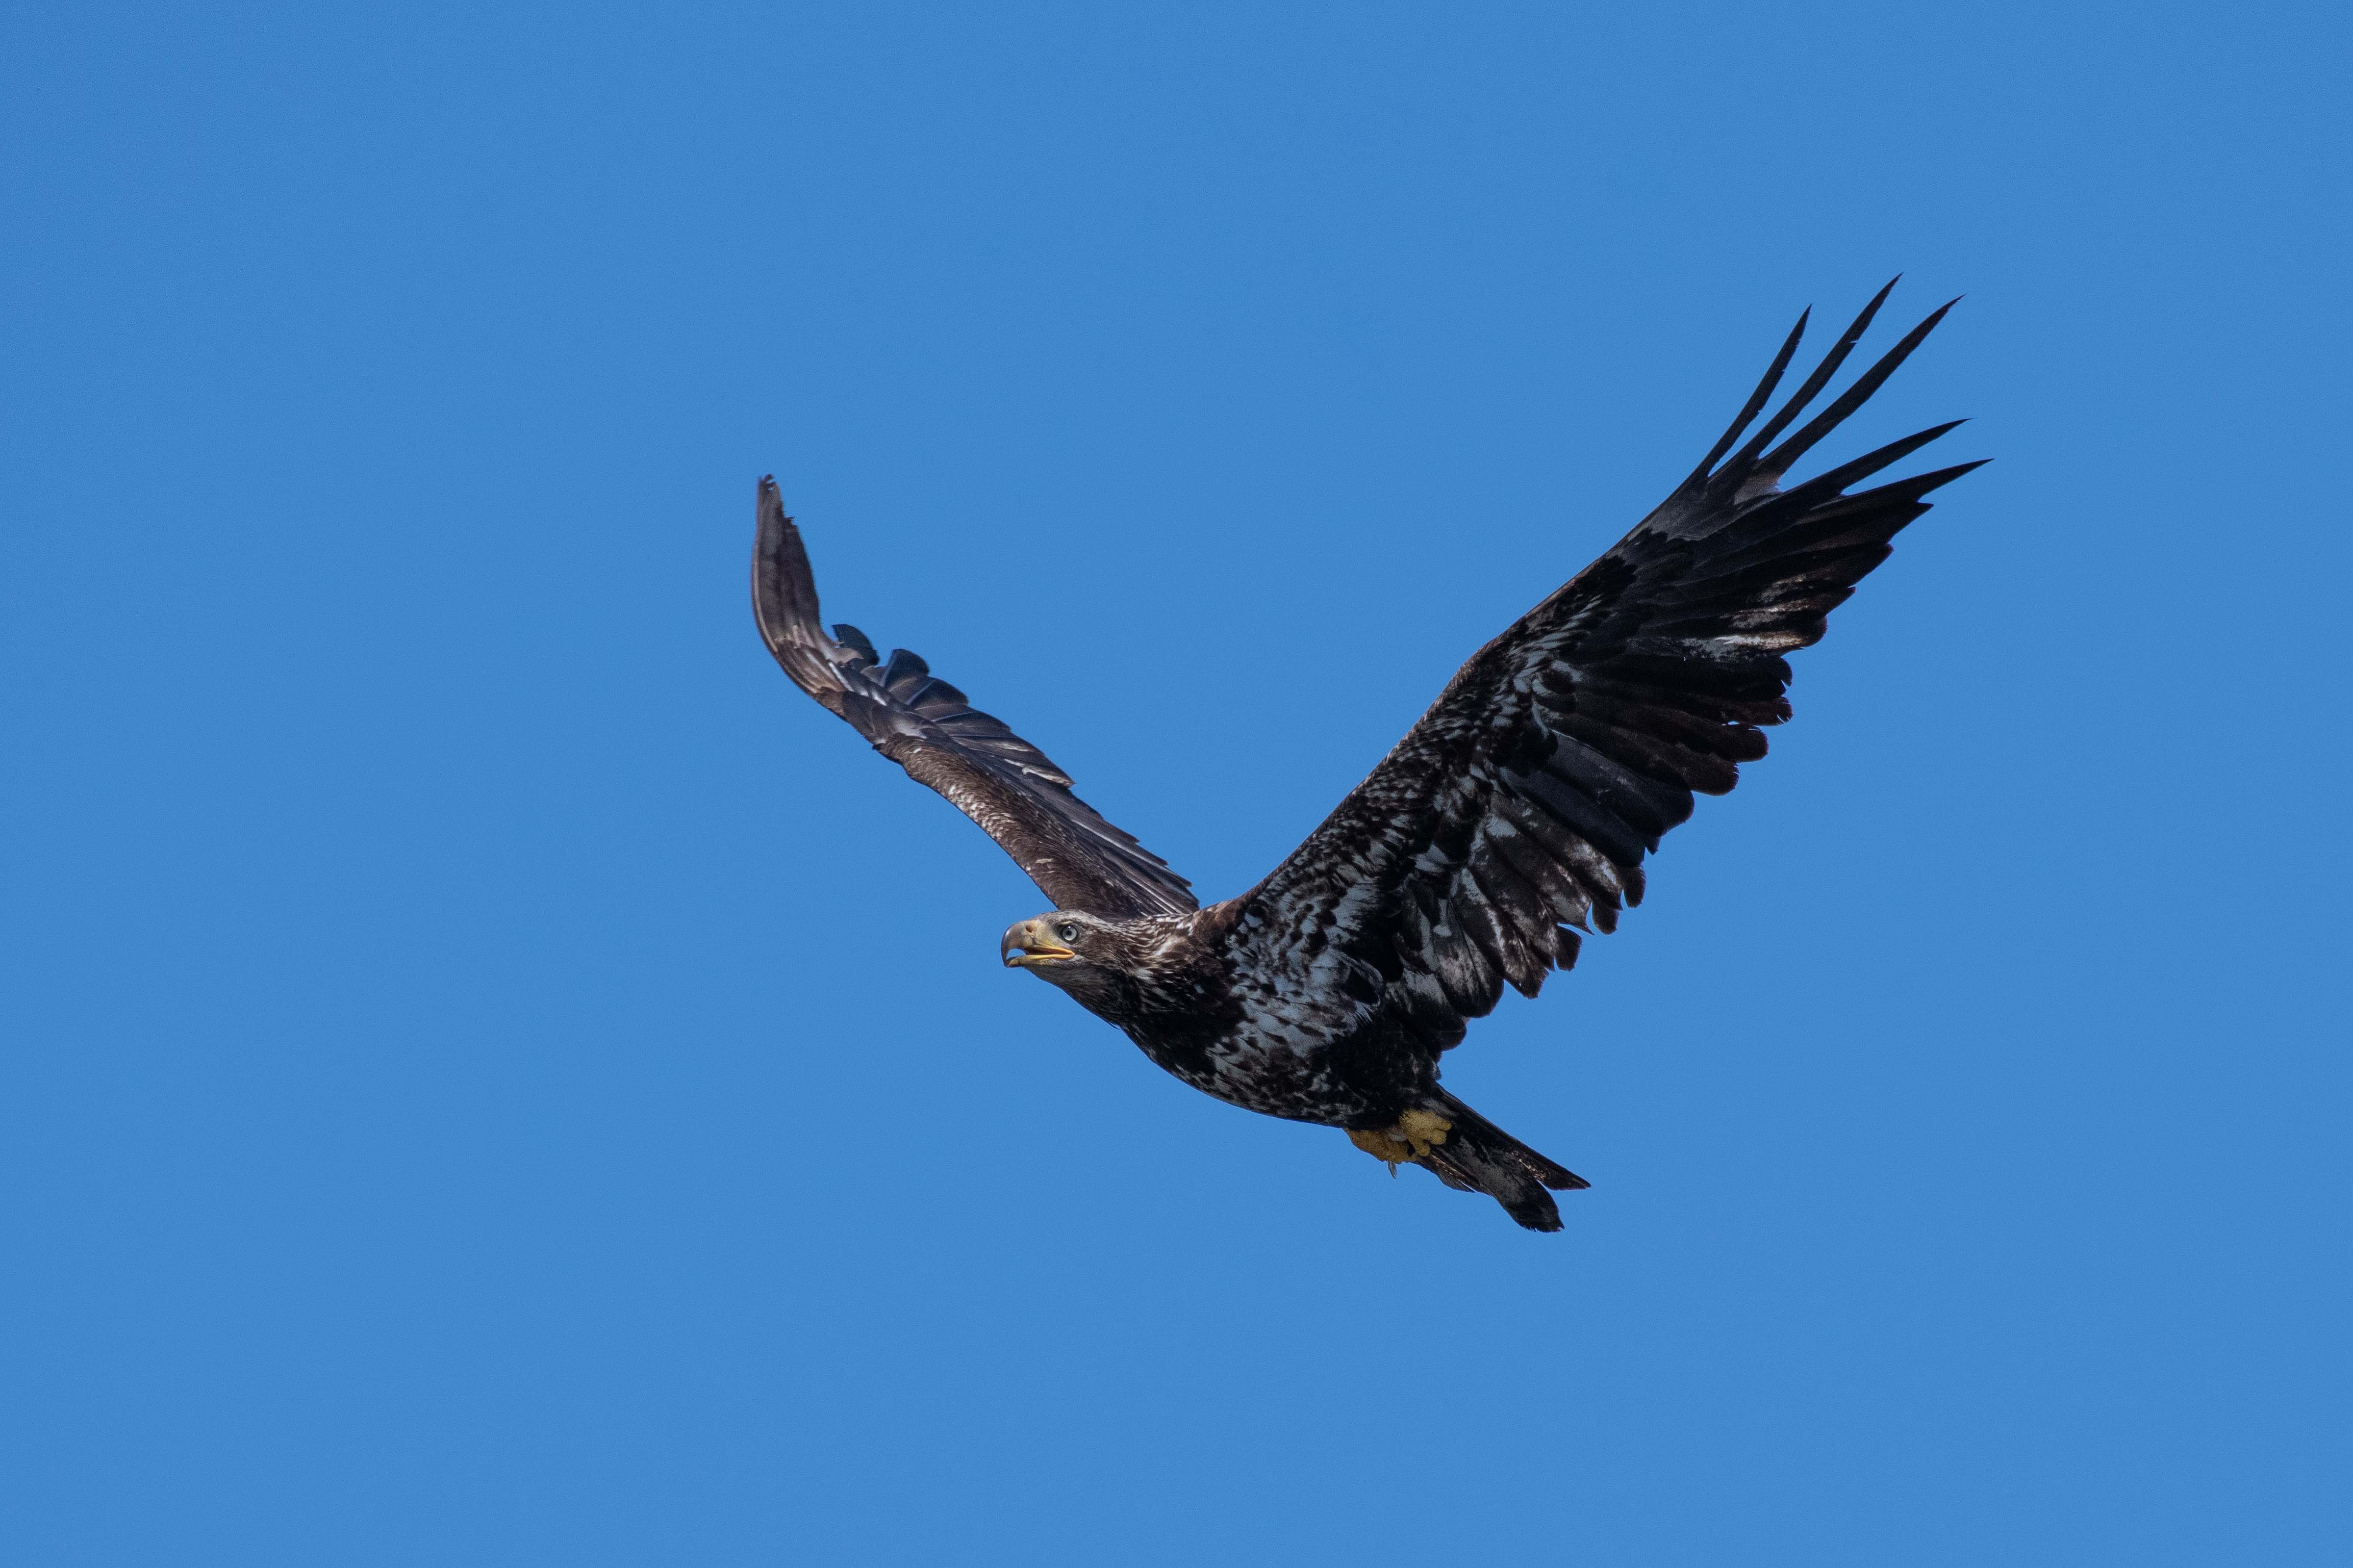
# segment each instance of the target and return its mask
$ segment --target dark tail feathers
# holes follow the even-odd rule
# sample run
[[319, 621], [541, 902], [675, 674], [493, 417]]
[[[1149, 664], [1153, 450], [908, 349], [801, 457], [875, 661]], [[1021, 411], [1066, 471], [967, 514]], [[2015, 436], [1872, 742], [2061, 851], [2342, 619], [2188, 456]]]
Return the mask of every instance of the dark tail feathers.
[[1494, 1198], [1519, 1226], [1547, 1233], [1563, 1228], [1556, 1203], [1548, 1190], [1578, 1190], [1590, 1184], [1508, 1134], [1451, 1094], [1440, 1089], [1423, 1105], [1452, 1124], [1446, 1139], [1417, 1161], [1451, 1188], [1485, 1194]]

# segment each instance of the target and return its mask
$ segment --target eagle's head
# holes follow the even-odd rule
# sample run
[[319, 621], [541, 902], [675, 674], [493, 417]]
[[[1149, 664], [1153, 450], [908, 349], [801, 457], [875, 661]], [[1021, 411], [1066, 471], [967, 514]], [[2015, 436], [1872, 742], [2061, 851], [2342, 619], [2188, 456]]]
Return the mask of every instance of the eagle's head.
[[1072, 994], [1082, 1005], [1104, 1016], [1125, 1011], [1134, 1000], [1137, 981], [1152, 963], [1137, 921], [1111, 920], [1077, 911], [1057, 910], [1013, 924], [1005, 933], [999, 948], [1005, 966], [1025, 969]]

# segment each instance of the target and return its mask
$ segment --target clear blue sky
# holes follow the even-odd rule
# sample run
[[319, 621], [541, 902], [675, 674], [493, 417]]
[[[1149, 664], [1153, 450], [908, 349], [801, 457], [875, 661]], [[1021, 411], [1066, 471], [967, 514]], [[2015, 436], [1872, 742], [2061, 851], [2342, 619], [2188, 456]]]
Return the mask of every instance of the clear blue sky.
[[[0, 1557], [28, 1565], [1018, 1563], [2315, 1564], [2352, 1561], [2346, 995], [2348, 13], [2340, 5], [12, 5], [0, 68], [5, 538], [0, 538]], [[1334, 1133], [1250, 1117], [1185, 1089], [1050, 988], [997, 967], [997, 934], [1044, 900], [977, 832], [788, 687], [754, 639], [743, 587], [755, 477], [773, 468], [808, 534], [828, 613], [917, 650], [1078, 774], [1083, 793], [1220, 898], [1270, 868], [1401, 732], [1467, 652], [1593, 556], [1697, 459], [1801, 305], [1841, 318], [1899, 269], [1898, 326], [1956, 292], [1969, 298], [1838, 447], [1968, 415], [1947, 461], [1986, 456], [1798, 661], [1797, 722], [1662, 850], [1647, 904], [1534, 1005], [1512, 999], [1450, 1060], [1449, 1086], [1594, 1182], [1548, 1238], [1410, 1170], [1395, 1183]]]

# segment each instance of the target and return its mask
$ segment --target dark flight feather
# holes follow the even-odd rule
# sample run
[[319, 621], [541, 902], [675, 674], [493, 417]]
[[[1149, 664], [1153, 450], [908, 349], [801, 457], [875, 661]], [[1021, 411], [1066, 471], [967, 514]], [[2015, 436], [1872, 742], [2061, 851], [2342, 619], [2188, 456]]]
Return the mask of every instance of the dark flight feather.
[[831, 637], [821, 629], [817, 593], [803, 542], [771, 478], [760, 482], [752, 589], [756, 621], [770, 652], [795, 684], [860, 731], [882, 753], [946, 798], [987, 831], [1059, 907], [1114, 918], [1187, 912], [1198, 907], [1186, 880], [1074, 795], [1069, 776], [999, 720], [971, 707], [962, 690], [933, 676], [922, 658], [902, 648], [879, 662], [873, 645], [855, 626], [837, 626]]
[[[1868, 399], [1951, 308], [1936, 310], [1778, 447], [1769, 446], [1827, 388], [1888, 295], [1881, 290], [1789, 399], [1734, 451], [1780, 380], [1805, 325], [1803, 317], [1741, 413], [1691, 477], [1622, 541], [1470, 659], [1412, 731], [1292, 856], [1240, 901], [1258, 918], [1229, 924], [1225, 954], [1239, 974], [1277, 994], [1294, 1016], [1334, 1027], [1363, 1007], [1300, 971], [1288, 933], [1314, 928], [1344, 952], [1385, 949], [1402, 954], [1409, 974], [1390, 986], [1423, 1037], [1446, 1043], [1496, 1001], [1497, 986], [1470, 983], [1458, 944], [1440, 939], [1419, 910], [1443, 907], [1504, 980], [1534, 995], [1546, 969], [1577, 951], [1531, 939], [1554, 922], [1613, 930], [1621, 908], [1640, 900], [1642, 858], [1693, 811], [1693, 793], [1725, 794], [1767, 746], [1760, 729], [1788, 718], [1786, 653], [1820, 640], [1829, 614], [1888, 552], [1893, 535], [1927, 509], [1922, 497], [1978, 465], [1963, 465], [1848, 495], [1846, 489], [1957, 427], [1949, 422], [1888, 444], [1784, 492], [1773, 488], [1788, 467]], [[1430, 1016], [1433, 991], [1457, 1012], [1452, 1023]]]

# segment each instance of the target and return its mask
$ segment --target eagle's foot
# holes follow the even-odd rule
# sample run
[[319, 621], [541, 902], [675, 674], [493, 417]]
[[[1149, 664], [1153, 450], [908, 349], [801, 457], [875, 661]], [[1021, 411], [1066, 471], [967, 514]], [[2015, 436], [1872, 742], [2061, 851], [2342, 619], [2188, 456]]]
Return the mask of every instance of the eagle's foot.
[[1435, 1113], [1420, 1108], [1403, 1112], [1395, 1127], [1389, 1129], [1347, 1130], [1347, 1136], [1356, 1146], [1388, 1164], [1392, 1176], [1399, 1164], [1428, 1156], [1431, 1149], [1445, 1142], [1452, 1122]]

